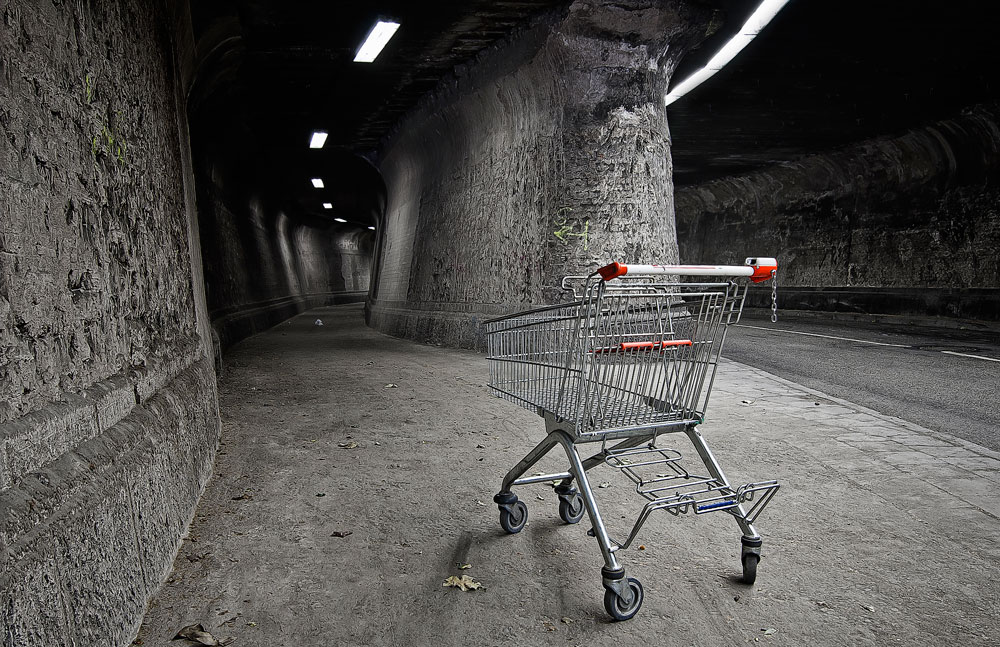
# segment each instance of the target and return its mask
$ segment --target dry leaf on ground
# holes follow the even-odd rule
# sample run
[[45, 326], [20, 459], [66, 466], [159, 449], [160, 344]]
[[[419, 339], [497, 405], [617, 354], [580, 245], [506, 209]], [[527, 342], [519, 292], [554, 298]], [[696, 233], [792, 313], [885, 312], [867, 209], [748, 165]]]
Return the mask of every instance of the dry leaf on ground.
[[189, 625], [181, 629], [172, 640], [184, 639], [209, 647], [220, 647], [224, 645], [228, 645], [231, 639], [220, 642], [210, 633], [204, 630], [203, 625], [199, 624]]
[[455, 587], [459, 588], [463, 591], [474, 590], [484, 588], [481, 583], [476, 581], [467, 575], [463, 575], [460, 577], [452, 575], [447, 578], [442, 585], [445, 587]]
[[464, 570], [472, 568], [472, 565], [469, 563], [459, 563], [458, 565], [458, 569], [460, 570]]
[[338, 447], [350, 449], [356, 448], [359, 446], [357, 442], [353, 441], [348, 441], [350, 442], [338, 443]]

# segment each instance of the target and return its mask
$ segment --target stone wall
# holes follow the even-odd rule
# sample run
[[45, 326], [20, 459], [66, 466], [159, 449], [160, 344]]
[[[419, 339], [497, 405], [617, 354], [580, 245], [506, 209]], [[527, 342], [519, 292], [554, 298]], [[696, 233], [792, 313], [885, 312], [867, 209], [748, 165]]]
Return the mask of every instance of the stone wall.
[[885, 137], [776, 166], [746, 176], [732, 177], [676, 191], [678, 239], [683, 262], [741, 262], [746, 255], [777, 256], [780, 262], [779, 285], [787, 287], [781, 303], [791, 308], [870, 313], [944, 316], [1000, 320], [1000, 254], [1000, 106], [990, 105], [972, 107], [956, 117], [895, 137]]
[[164, 4], [124, 0], [73, 2], [11, 0], [0, 4], [0, 280], [0, 617], [5, 645], [120, 645], [130, 641], [148, 599], [163, 577], [210, 472], [219, 430], [214, 374], [205, 354], [192, 279], [200, 259], [190, 253], [196, 238], [184, 188], [184, 109], [178, 109], [170, 17]]
[[390, 194], [382, 235], [379, 277], [368, 306], [369, 324], [389, 334], [466, 347], [481, 347], [481, 319], [565, 297], [559, 287], [562, 276], [589, 271], [612, 260], [669, 262], [676, 259], [669, 140], [662, 98], [679, 54], [704, 32], [705, 18], [685, 2], [575, 1], [565, 11], [545, 17], [472, 61], [406, 118], [381, 151], [380, 166]]

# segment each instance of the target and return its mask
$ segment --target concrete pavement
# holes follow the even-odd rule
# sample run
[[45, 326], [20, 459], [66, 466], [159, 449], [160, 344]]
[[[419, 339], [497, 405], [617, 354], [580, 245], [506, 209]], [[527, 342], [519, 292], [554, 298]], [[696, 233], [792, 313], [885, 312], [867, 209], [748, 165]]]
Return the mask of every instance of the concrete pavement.
[[[613, 624], [603, 610], [599, 552], [584, 523], [570, 527], [559, 520], [555, 494], [544, 484], [519, 490], [529, 509], [529, 525], [517, 536], [503, 533], [492, 498], [505, 471], [542, 437], [542, 419], [488, 394], [483, 355], [405, 342], [365, 329], [358, 306], [315, 309], [232, 348], [220, 386], [224, 436], [213, 476], [170, 576], [150, 607], [138, 639], [144, 645], [169, 645], [180, 628], [196, 623], [234, 645], [694, 645], [993, 645], [1000, 641], [1000, 543], [1000, 453], [865, 409], [735, 363], [721, 365], [703, 431], [733, 483], [777, 477], [783, 486], [757, 524], [765, 542], [756, 585], [739, 583], [739, 532], [729, 515], [652, 515], [633, 548], [620, 554], [628, 573], [644, 582], [646, 602], [633, 620]], [[610, 486], [597, 490], [603, 513], [618, 536], [642, 506], [630, 483], [617, 471], [600, 468]], [[485, 587], [467, 592], [441, 586], [447, 577], [466, 574]], [[686, 440], [678, 435], [675, 446], [687, 453]]]

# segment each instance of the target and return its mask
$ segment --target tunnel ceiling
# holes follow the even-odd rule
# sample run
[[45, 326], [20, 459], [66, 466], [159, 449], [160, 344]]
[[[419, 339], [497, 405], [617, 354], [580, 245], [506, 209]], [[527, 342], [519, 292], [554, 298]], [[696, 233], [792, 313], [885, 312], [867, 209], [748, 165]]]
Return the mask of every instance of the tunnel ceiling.
[[[357, 190], [356, 178], [337, 183], [345, 166], [344, 151], [368, 156], [398, 120], [457, 66], [539, 14], [565, 4], [555, 0], [469, 0], [332, 2], [324, 1], [281, 2], [266, 0], [190, 2], [198, 60], [198, 75], [188, 102], [199, 136], [252, 139], [280, 192], [293, 197], [303, 209], [323, 217], [322, 202], [346, 197]], [[357, 49], [378, 17], [401, 22], [400, 28], [374, 63], [353, 63]], [[326, 147], [320, 151], [307, 149], [309, 136], [315, 129], [329, 132]], [[329, 190], [313, 191], [308, 178], [322, 175]]]
[[[344, 164], [344, 153], [369, 155], [400, 118], [455, 68], [535, 16], [568, 3], [543, 0], [449, 0], [430, 2], [392, 0], [355, 3], [249, 1], [191, 2], [192, 20], [198, 46], [199, 72], [188, 103], [201, 134], [217, 128], [253, 138], [274, 183], [315, 215], [326, 215], [320, 203], [329, 199], [310, 189], [308, 178]], [[858, 0], [792, 0], [770, 26], [728, 67], [668, 109], [673, 146], [676, 185], [692, 184], [831, 149], [877, 135], [898, 133], [952, 115], [971, 104], [997, 99], [996, 49], [992, 42], [994, 27], [978, 1], [884, 3]], [[705, 0], [719, 11], [718, 32], [685, 58], [674, 77], [677, 82], [706, 61], [734, 33], [757, 4], [757, 0]], [[353, 63], [354, 52], [378, 17], [394, 18], [403, 25], [374, 64]], [[309, 151], [308, 136], [314, 129], [331, 133], [325, 151]], [[331, 189], [350, 195], [352, 186]]]
[[[762, 166], [836, 148], [876, 136], [898, 134], [954, 115], [972, 104], [998, 100], [1000, 74], [995, 20], [987, 16], [987, 3], [972, 0], [881, 2], [869, 0], [791, 0], [773, 21], [732, 63], [699, 87], [667, 108], [672, 137], [676, 184], [684, 185], [751, 171]], [[713, 55], [743, 21], [730, 20], [720, 32], [686, 57], [672, 79], [679, 82]], [[735, 14], [754, 2], [727, 2]]]

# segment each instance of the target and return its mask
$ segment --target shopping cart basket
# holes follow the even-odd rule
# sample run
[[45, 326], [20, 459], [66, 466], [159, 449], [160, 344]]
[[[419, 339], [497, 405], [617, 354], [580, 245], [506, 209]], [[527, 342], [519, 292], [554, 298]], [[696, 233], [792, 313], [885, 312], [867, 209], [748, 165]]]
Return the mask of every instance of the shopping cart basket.
[[[562, 287], [573, 290], [575, 300], [486, 321], [491, 390], [496, 394], [544, 417], [547, 436], [507, 473], [494, 500], [499, 506], [501, 527], [508, 533], [518, 533], [527, 521], [527, 508], [511, 490], [515, 486], [554, 481], [562, 520], [572, 525], [588, 514], [605, 563], [602, 572], [605, 610], [617, 621], [632, 618], [643, 603], [643, 589], [637, 578], [626, 578], [615, 552], [629, 547], [652, 512], [662, 510], [675, 514], [725, 511], [734, 517], [741, 531], [743, 581], [755, 582], [762, 541], [753, 524], [780, 487], [774, 480], [732, 486], [696, 426], [702, 424], [728, 324], [738, 322], [749, 281], [758, 282], [774, 278], [777, 266], [774, 258], [749, 258], [745, 266], [609, 265], [586, 277], [565, 277]], [[625, 541], [616, 541], [608, 535], [587, 472], [603, 464], [622, 470], [646, 501]], [[706, 472], [687, 470], [679, 450], [658, 444], [658, 436], [681, 431], [689, 438]], [[566, 472], [524, 477], [526, 471], [557, 445], [562, 446], [570, 462]], [[600, 442], [600, 451], [582, 460], [581, 445]]]

